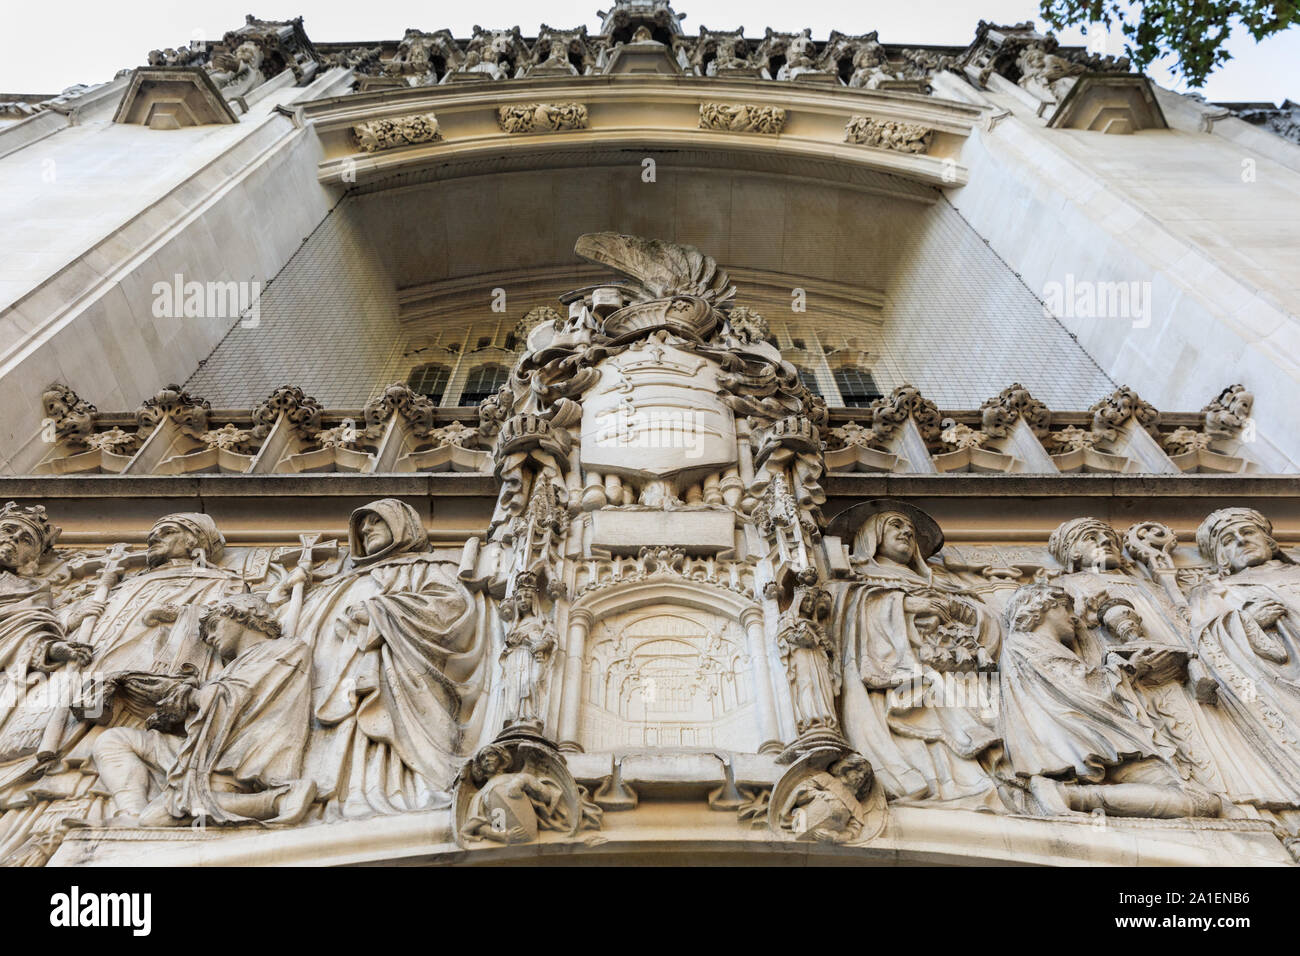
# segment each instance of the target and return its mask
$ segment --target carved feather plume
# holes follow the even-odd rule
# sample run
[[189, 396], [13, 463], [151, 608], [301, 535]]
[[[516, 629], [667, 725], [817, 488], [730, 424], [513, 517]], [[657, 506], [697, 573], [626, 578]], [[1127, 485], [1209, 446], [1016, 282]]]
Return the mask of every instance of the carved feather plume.
[[715, 260], [691, 246], [610, 232], [583, 234], [575, 242], [575, 252], [584, 258], [607, 266], [635, 280], [641, 288], [642, 300], [665, 298], [675, 295], [694, 295], [716, 306], [734, 297], [736, 290], [729, 282], [728, 274], [718, 266]]

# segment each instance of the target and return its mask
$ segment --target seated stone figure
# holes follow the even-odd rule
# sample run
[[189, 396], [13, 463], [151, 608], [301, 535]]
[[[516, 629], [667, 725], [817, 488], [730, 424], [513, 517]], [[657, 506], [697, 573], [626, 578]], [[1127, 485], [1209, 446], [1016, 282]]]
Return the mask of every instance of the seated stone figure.
[[1102, 667], [1089, 667], [1074, 649], [1079, 624], [1069, 592], [1055, 585], [1035, 584], [1018, 589], [1007, 607], [1007, 632], [999, 660], [1001, 685], [1000, 728], [1008, 760], [1044, 813], [1053, 814], [1099, 810], [1118, 816], [1165, 818], [1220, 815], [1221, 799], [1196, 785], [1183, 781], [1177, 769], [1158, 751], [1151, 729], [1138, 721], [1121, 692], [1120, 669], [1136, 666], [1111, 651]]
[[489, 744], [475, 755], [469, 768], [473, 781], [480, 789], [472, 798], [468, 818], [462, 828], [463, 838], [470, 840], [479, 839], [509, 844], [534, 842], [541, 830], [563, 830], [566, 824], [562, 803], [563, 789], [558, 781], [522, 769], [516, 772], [510, 772], [511, 759], [504, 747]]
[[93, 745], [93, 762], [105, 787], [111, 792], [118, 811], [110, 823], [121, 826], [169, 826], [191, 817], [217, 824], [252, 822], [286, 824], [299, 821], [315, 797], [315, 784], [300, 773], [310, 722], [310, 648], [299, 639], [282, 637], [271, 607], [259, 596], [245, 593], [217, 603], [202, 616], [200, 636], [226, 663], [213, 679], [200, 684], [160, 681], [158, 707], [152, 726], [182, 725], [183, 737], [153, 729], [117, 727], [105, 731]]
[[782, 828], [793, 831], [798, 840], [824, 843], [846, 843], [858, 838], [864, 829], [862, 805], [874, 780], [874, 772], [869, 762], [860, 755], [850, 753], [840, 758], [826, 768], [807, 777], [794, 788], [784, 802], [779, 817]]

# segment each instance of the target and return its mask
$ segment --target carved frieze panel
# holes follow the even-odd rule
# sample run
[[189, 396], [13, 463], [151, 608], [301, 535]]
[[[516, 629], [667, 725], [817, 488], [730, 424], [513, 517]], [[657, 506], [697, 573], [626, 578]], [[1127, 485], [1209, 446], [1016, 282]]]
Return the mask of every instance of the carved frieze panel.
[[741, 104], [701, 103], [699, 128], [733, 132], [751, 132], [773, 135], [779, 134], [784, 127], [787, 111], [778, 107]]
[[431, 112], [413, 115], [372, 120], [357, 124], [352, 127], [352, 134], [359, 149], [369, 153], [410, 145], [415, 145], [439, 141], [442, 137], [436, 115]]
[[537, 103], [533, 104], [503, 105], [498, 108], [498, 121], [502, 131], [512, 134], [543, 132], [557, 132], [588, 128], [589, 120], [586, 106], [579, 103]]
[[878, 119], [867, 116], [853, 116], [845, 126], [845, 142], [907, 153], [925, 153], [929, 148], [933, 135], [933, 130], [918, 124]]

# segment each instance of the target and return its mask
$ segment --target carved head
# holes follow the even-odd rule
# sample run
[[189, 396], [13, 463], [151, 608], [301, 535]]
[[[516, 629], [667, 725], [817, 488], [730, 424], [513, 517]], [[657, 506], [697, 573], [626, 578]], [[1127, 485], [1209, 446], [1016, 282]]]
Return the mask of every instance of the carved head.
[[477, 786], [482, 787], [491, 778], [507, 771], [512, 763], [512, 756], [506, 748], [497, 744], [489, 744], [476, 753], [471, 760], [470, 770], [471, 778]]
[[235, 52], [235, 57], [240, 63], [247, 64], [255, 68], [261, 65], [263, 57], [260, 45], [252, 41], [246, 41], [239, 46]]
[[1202, 522], [1197, 532], [1197, 543], [1200, 553], [1217, 568], [1220, 574], [1235, 573], [1247, 568], [1264, 564], [1278, 555], [1278, 546], [1272, 535], [1272, 523], [1259, 512], [1248, 508], [1228, 508], [1213, 512]]
[[855, 68], [859, 69], [879, 66], [885, 62], [884, 48], [878, 42], [869, 42], [863, 44], [853, 56], [852, 63]]
[[[887, 558], [891, 561], [905, 564], [923, 576], [928, 575], [927, 559], [938, 553], [944, 545], [943, 533], [932, 517], [920, 509], [902, 500], [883, 498], [861, 502], [836, 515], [830, 523], [827, 534], [852, 542], [852, 554], [858, 558], [872, 560]], [[910, 548], [904, 552], [910, 538]]]
[[223, 661], [229, 662], [252, 643], [281, 638], [282, 631], [273, 609], [261, 595], [248, 593], [236, 595], [209, 606], [200, 619], [200, 636], [203, 642], [217, 651]]
[[34, 574], [41, 558], [49, 552], [61, 530], [51, 525], [42, 506], [21, 507], [10, 501], [0, 511], [0, 569], [24, 575]]
[[1090, 517], [1081, 517], [1063, 523], [1054, 531], [1049, 540], [1048, 547], [1051, 554], [1067, 571], [1076, 571], [1085, 568], [1097, 570], [1119, 568], [1125, 564], [1120, 537], [1113, 527], [1098, 519]]
[[1076, 619], [1073, 610], [1073, 600], [1066, 590], [1058, 586], [1040, 583], [1028, 585], [1017, 590], [1009, 602], [1005, 613], [1008, 630], [1024, 632], [1044, 631], [1062, 642], [1072, 639], [1075, 633]]
[[353, 512], [349, 524], [349, 544], [354, 565], [365, 564], [404, 553], [428, 550], [428, 537], [418, 513], [409, 505], [397, 499], [388, 498], [374, 501]]
[[215, 563], [224, 549], [225, 541], [212, 518], [203, 513], [177, 513], [162, 517], [153, 525], [147, 540], [148, 545], [147, 560], [150, 566], [157, 566], [173, 560], [183, 560], [195, 557], [195, 552], [200, 552], [206, 562]]
[[878, 535], [875, 556], [887, 558], [899, 564], [908, 564], [917, 550], [916, 532], [911, 519], [901, 513], [893, 512], [879, 515], [876, 522]]
[[828, 772], [843, 783], [846, 787], [858, 800], [862, 800], [869, 791], [874, 780], [874, 770], [867, 758], [855, 753], [851, 753], [832, 763], [828, 768]]
[[374, 512], [368, 512], [362, 517], [359, 527], [363, 547], [366, 554], [373, 554], [381, 552], [391, 546], [394, 542], [393, 532], [384, 519]]

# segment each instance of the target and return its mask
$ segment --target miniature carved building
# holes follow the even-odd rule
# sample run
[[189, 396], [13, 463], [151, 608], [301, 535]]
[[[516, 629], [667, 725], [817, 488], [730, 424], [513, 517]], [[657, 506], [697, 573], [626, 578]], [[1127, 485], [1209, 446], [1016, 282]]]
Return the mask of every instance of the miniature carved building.
[[464, 38], [426, 23], [380, 45], [313, 44], [302, 21], [249, 20], [216, 44], [160, 50], [107, 84], [0, 104], [0, 174], [38, 187], [0, 196], [7, 239], [0, 295], [0, 863], [531, 862], [563, 853], [585, 862], [785, 860], [1290, 865], [1300, 834], [1300, 431], [1293, 426], [1300, 305], [1293, 260], [1300, 154], [1279, 109], [1215, 106], [1166, 92], [1120, 61], [1061, 46], [1029, 25], [979, 24], [969, 48], [901, 48], [866, 34], [701, 29], [693, 36], [664, 0], [618, 0], [598, 27], [483, 28]]

